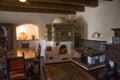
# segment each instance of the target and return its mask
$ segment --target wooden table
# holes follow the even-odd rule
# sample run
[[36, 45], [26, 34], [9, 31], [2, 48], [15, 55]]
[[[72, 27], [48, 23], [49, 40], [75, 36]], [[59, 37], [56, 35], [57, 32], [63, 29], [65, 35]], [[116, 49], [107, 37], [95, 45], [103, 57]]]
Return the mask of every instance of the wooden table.
[[14, 49], [8, 53], [8, 58], [18, 57], [22, 56], [23, 51], [24, 52], [25, 58], [25, 60], [30, 60], [35, 59], [36, 55], [35, 57], [35, 51], [32, 49], [26, 48], [22, 48], [20, 49]]

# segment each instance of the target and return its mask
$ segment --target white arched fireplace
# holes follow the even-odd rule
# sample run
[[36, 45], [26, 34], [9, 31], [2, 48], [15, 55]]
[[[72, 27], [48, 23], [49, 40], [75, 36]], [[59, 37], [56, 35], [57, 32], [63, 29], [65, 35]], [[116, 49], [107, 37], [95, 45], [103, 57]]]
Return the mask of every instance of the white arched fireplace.
[[[62, 42], [56, 42], [58, 43], [54, 42], [52, 44], [51, 43], [51, 41], [49, 45], [48, 42], [46, 45], [45, 55], [44, 58], [45, 56], [45, 61], [46, 63], [50, 63], [59, 62], [70, 61], [72, 57], [72, 52], [71, 54], [72, 49], [71, 51], [72, 47], [72, 42], [70, 41], [66, 41]], [[50, 47], [50, 44], [52, 45]]]

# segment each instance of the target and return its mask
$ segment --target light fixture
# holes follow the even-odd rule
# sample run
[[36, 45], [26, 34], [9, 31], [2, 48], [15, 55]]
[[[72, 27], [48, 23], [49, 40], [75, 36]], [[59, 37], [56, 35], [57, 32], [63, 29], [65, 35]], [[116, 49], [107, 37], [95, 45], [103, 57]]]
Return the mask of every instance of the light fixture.
[[52, 23], [55, 24], [67, 24], [68, 22], [65, 18], [61, 17], [57, 17], [59, 18], [55, 18]]
[[95, 38], [101, 38], [102, 36], [102, 34], [101, 33], [96, 31], [96, 32], [93, 33], [92, 37]]
[[21, 2], [26, 2], [28, 0], [18, 0]]
[[35, 40], [39, 39], [38, 26], [37, 26], [33, 24], [22, 24], [24, 25], [20, 25], [16, 27], [16, 39], [19, 40]]

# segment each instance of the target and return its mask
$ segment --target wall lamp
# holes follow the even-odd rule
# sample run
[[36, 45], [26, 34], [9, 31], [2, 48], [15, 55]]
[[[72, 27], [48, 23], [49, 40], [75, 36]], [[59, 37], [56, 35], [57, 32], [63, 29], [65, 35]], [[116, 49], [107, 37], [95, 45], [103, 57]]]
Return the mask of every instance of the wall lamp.
[[93, 33], [92, 38], [101, 38], [102, 36], [102, 34], [101, 33], [96, 31], [96, 32]]

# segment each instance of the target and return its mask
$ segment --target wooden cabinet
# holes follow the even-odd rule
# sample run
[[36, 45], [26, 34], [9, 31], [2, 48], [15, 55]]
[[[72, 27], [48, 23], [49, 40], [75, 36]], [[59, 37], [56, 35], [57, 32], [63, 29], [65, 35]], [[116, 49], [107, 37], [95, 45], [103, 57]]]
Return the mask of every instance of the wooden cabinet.
[[[120, 44], [116, 44], [114, 42], [112, 42], [112, 44], [106, 44], [106, 59], [114, 62], [114, 63], [117, 63], [120, 64]], [[114, 28], [114, 29], [112, 29], [114, 31], [114, 36], [113, 37], [119, 37], [120, 38], [120, 28]], [[114, 41], [114, 40], [113, 41]]]
[[114, 36], [116, 37], [120, 37], [120, 28], [115, 28], [111, 29], [114, 31]]
[[[115, 64], [113, 65], [112, 65], [114, 69], [115, 73], [116, 71], [119, 72], [120, 72], [120, 45], [118, 42], [117, 44], [113, 42], [110, 44], [106, 44], [106, 55], [105, 53], [106, 60], [111, 61]], [[120, 28], [115, 28], [111, 30], [115, 31], [114, 32], [114, 34], [113, 38], [117, 38], [116, 37], [120, 38]], [[113, 41], [114, 41], [114, 40], [113, 39]]]
[[13, 24], [9, 23], [0, 23], [0, 47], [4, 48], [5, 46], [8, 50], [9, 52], [13, 47]]
[[106, 47], [106, 59], [114, 62], [120, 64], [120, 45], [114, 44], [107, 44]]
[[114, 36], [112, 38], [112, 43], [115, 44], [120, 44], [120, 28], [115, 28], [111, 30], [115, 31], [114, 32]]

